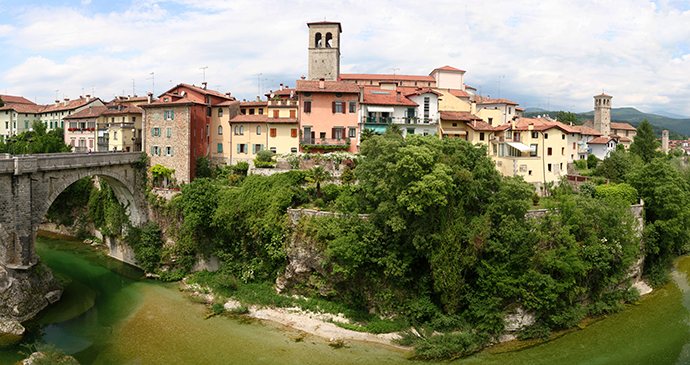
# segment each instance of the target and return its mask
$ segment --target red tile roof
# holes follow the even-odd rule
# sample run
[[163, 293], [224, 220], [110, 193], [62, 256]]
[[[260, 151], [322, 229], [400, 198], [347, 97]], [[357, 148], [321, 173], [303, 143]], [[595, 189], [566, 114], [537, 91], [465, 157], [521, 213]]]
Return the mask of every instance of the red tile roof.
[[602, 93], [602, 94], [594, 96], [595, 97], [603, 97], [612, 98], [612, 96]]
[[0, 95], [0, 97], [5, 104], [23, 104], [36, 105], [35, 103], [23, 97], [19, 96], [4, 95]]
[[268, 118], [267, 121], [267, 123], [272, 124], [293, 124], [298, 122], [297, 118]]
[[397, 90], [386, 90], [376, 87], [365, 87], [363, 91], [363, 100], [360, 104], [371, 105], [388, 105], [411, 106], [418, 106], [418, 104], [409, 99], [400, 92], [399, 96]]
[[344, 93], [359, 93], [359, 87], [355, 84], [346, 82], [336, 81], [324, 81], [324, 87], [322, 90], [320, 87], [320, 81], [316, 80], [296, 80], [296, 88], [297, 92], [313, 92]]
[[80, 98], [74, 100], [64, 101], [60, 103], [56, 106], [55, 104], [49, 104], [45, 106], [41, 113], [61, 111], [66, 111], [76, 109], [83, 106], [93, 103], [101, 100], [98, 98]]
[[389, 81], [416, 81], [431, 82], [435, 82], [434, 78], [430, 76], [409, 75], [389, 74], [341, 74], [340, 77], [341, 80], [348, 80], [352, 81], [359, 80], [366, 80]]
[[247, 115], [239, 114], [228, 121], [231, 123], [240, 123], [245, 122], [243, 123], [252, 122], [267, 122], [268, 117], [269, 116], [265, 114], [261, 115]]
[[478, 104], [504, 104], [513, 105], [517, 105], [519, 104], [505, 99], [494, 99], [480, 98], [482, 99], [480, 103], [479, 101]]
[[12, 110], [18, 113], [33, 114], [37, 114], [41, 112], [45, 107], [44, 105], [26, 104], [7, 104], [0, 108], [0, 111]]
[[439, 90], [447, 92], [456, 97], [463, 98], [469, 98], [470, 96], [466, 91], [453, 89], [437, 89]]
[[415, 96], [420, 95], [426, 93], [430, 93], [434, 94], [438, 96], [442, 96], [442, 94], [430, 88], [417, 88], [417, 89], [411, 92], [404, 94], [407, 96]]
[[107, 106], [94, 106], [91, 108], [86, 108], [78, 112], [65, 117], [62, 119], [75, 119], [96, 118], [100, 116], [105, 112], [109, 110]]
[[513, 128], [513, 130], [526, 131], [544, 131], [556, 128], [561, 130], [567, 133], [579, 133], [579, 131], [570, 126], [560, 122], [548, 120], [541, 118], [528, 118], [520, 117], [517, 122]]
[[233, 100], [227, 100], [217, 104], [214, 106], [229, 106], [241, 103], [233, 98]]
[[593, 139], [586, 143], [591, 144], [605, 144], [612, 140], [613, 138], [609, 136], [610, 137], [598, 137]]
[[[152, 101], [152, 103], [140, 104], [139, 107], [144, 108], [156, 107], [174, 105], [172, 106], [179, 105], [195, 105], [193, 104], [202, 105], [206, 105], [206, 104], [190, 99], [186, 97], [180, 97], [179, 95], [169, 94], [162, 94], [160, 99]], [[163, 97], [170, 96], [171, 101], [164, 101]]]
[[323, 21], [321, 22], [313, 22], [307, 23], [308, 26], [313, 25], [338, 25], [338, 27], [341, 34], [342, 32], [342, 30], [341, 23], [337, 22], [333, 22]]
[[590, 127], [583, 125], [575, 125], [571, 127], [576, 130], [579, 133], [583, 135], [603, 136], [601, 135], [603, 134]]
[[[447, 65], [442, 67], [434, 69], [434, 71], [438, 70], [449, 71], [462, 72], [462, 73], [466, 72], [466, 71], [459, 69]], [[432, 72], [433, 74], [433, 71]]]
[[240, 107], [261, 107], [261, 106], [265, 107], [268, 105], [268, 101], [251, 101], [247, 102], [243, 101], [244, 102], [240, 102]]
[[482, 120], [474, 120], [476, 121], [469, 122], [468, 121], [467, 126], [476, 131], [492, 131], [496, 130], [496, 129], [486, 122]]
[[636, 128], [627, 123], [617, 123], [611, 122], [610, 124], [611, 130], [631, 130], [636, 131]]
[[477, 121], [481, 121], [482, 119], [473, 114], [469, 112], [453, 111], [440, 111], [440, 119], [448, 121], [459, 121], [466, 122]]
[[[125, 104], [117, 105], [111, 104], [107, 105], [108, 109], [102, 115], [109, 115], [132, 114], [143, 114], [143, 109], [137, 106], [129, 104]], [[110, 109], [111, 108], [117, 108], [115, 109]]]

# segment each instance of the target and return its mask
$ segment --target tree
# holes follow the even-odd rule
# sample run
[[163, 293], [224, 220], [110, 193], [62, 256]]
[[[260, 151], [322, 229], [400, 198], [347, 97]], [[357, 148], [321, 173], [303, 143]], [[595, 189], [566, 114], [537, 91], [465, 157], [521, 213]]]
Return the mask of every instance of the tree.
[[367, 140], [376, 134], [374, 130], [369, 128], [365, 128], [360, 134], [360, 142], [363, 142]]
[[637, 129], [637, 132], [630, 147], [630, 152], [641, 157], [644, 163], [649, 163], [653, 159], [659, 155], [657, 148], [660, 144], [656, 141], [656, 136], [653, 131], [652, 125], [645, 119], [642, 122]]
[[341, 182], [346, 185], [349, 185], [355, 182], [356, 178], [349, 166], [346, 166], [344, 170], [341, 175]]
[[196, 160], [195, 169], [194, 173], [196, 178], [212, 178], [214, 174], [209, 157], [204, 155], [205, 156], [199, 156]]
[[321, 184], [327, 181], [331, 178], [329, 173], [322, 165], [317, 165], [308, 170], [305, 179], [311, 183], [316, 184], [316, 195], [317, 199], [321, 197]]
[[565, 124], [569, 124], [571, 123], [576, 125], [580, 123], [579, 122], [576, 114], [571, 112], [559, 111], [556, 117], [558, 121]]

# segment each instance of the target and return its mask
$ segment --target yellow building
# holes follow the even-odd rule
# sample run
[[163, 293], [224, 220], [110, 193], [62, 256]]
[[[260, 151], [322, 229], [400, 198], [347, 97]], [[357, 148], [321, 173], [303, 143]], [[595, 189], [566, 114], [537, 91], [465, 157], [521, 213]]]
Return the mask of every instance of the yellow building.
[[458, 138], [464, 139], [474, 144], [480, 143], [488, 146], [491, 139], [494, 133], [494, 128], [480, 118], [468, 112], [460, 111], [440, 111], [440, 124], [439, 133], [441, 137]]
[[233, 117], [237, 116], [240, 110], [240, 102], [235, 100], [227, 100], [212, 107], [210, 142], [210, 150], [209, 157], [214, 164], [219, 164], [224, 165], [232, 163], [232, 126], [230, 121]]
[[538, 186], [545, 183], [558, 181], [560, 177], [567, 174], [567, 164], [577, 148], [577, 144], [573, 147], [573, 140], [578, 131], [568, 125], [555, 121], [538, 118], [524, 118], [516, 117], [509, 123], [496, 128], [494, 139], [491, 143], [490, 155], [495, 162], [498, 170], [505, 176], [522, 176], [525, 180]]
[[[132, 104], [108, 104], [107, 109], [101, 114], [106, 131], [104, 135], [107, 143], [107, 151], [124, 151], [128, 152], [141, 151], [142, 133], [142, 109]], [[99, 142], [101, 142], [101, 136], [99, 136]]]
[[269, 99], [267, 104], [268, 116], [267, 120], [268, 136], [267, 143], [268, 149], [275, 153], [296, 153], [299, 149], [299, 126], [297, 116], [299, 108], [299, 103], [294, 89], [283, 88], [281, 83], [281, 89], [268, 95]]

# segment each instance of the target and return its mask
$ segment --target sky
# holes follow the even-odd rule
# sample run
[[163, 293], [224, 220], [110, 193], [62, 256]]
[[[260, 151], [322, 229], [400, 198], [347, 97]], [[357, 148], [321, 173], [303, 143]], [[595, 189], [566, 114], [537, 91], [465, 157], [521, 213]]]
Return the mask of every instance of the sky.
[[87, 94], [109, 101], [117, 95], [159, 95], [179, 83], [200, 85], [205, 79], [208, 88], [249, 100], [279, 88], [280, 82], [293, 88], [297, 79], [307, 74], [308, 46], [308, 22], [328, 21], [341, 22], [341, 73], [368, 73], [428, 75], [433, 69], [447, 65], [465, 70], [465, 84], [476, 88], [480, 95], [514, 101], [522, 107], [581, 112], [593, 110], [593, 96], [603, 92], [613, 96], [612, 107], [634, 107], [645, 112], [665, 112], [690, 117], [690, 1], [606, 0], [589, 1], [519, 0], [503, 1], [425, 0], [312, 1], [202, 0], [124, 1], [0, 0], [0, 94], [17, 95], [43, 105]]

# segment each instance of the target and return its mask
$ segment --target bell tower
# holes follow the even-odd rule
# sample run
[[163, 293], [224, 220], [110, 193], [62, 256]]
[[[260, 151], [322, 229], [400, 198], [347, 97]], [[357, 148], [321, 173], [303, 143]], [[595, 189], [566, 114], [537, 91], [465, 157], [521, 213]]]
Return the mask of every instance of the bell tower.
[[603, 136], [608, 137], [611, 133], [611, 102], [612, 96], [608, 95], [602, 93], [602, 94], [594, 96], [595, 103], [594, 104], [594, 129], [603, 134]]
[[326, 80], [334, 81], [338, 79], [340, 70], [340, 35], [343, 31], [339, 22], [325, 22], [319, 22], [307, 23], [309, 30], [309, 57], [308, 80], [318, 80], [322, 78]]

